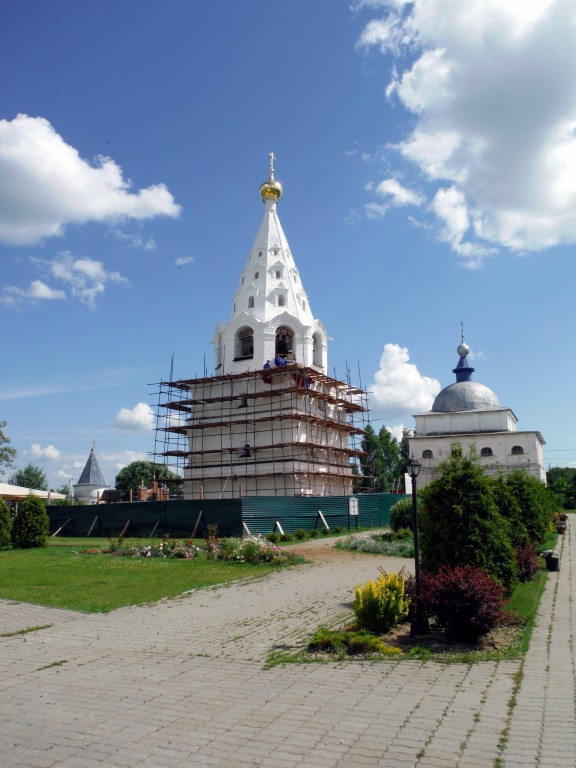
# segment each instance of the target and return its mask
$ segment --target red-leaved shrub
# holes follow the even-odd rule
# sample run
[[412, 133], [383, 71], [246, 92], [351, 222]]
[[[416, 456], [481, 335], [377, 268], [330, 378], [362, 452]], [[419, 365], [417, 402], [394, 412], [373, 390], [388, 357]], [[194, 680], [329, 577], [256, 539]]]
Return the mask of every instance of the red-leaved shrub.
[[493, 628], [501, 618], [504, 590], [489, 574], [473, 566], [442, 567], [437, 574], [423, 574], [421, 581], [421, 595], [426, 612], [435, 616], [440, 626], [444, 627], [448, 636], [452, 639], [465, 642], [473, 642]]
[[539, 568], [538, 555], [532, 543], [529, 543], [516, 550], [516, 557], [518, 568], [518, 577], [520, 582], [530, 582]]

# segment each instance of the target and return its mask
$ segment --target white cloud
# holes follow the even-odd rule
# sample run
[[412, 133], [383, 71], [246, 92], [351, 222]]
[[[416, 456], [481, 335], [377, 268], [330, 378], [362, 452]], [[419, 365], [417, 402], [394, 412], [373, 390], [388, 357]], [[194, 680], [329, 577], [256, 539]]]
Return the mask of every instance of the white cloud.
[[46, 119], [21, 114], [12, 120], [0, 120], [0, 240], [15, 245], [32, 245], [47, 237], [62, 235], [67, 225], [128, 219], [144, 220], [161, 215], [176, 217], [181, 210], [164, 184], [158, 184], [132, 192], [130, 181], [123, 178], [122, 169], [109, 157], [98, 157], [93, 164], [81, 158], [75, 148], [67, 144]]
[[376, 193], [384, 197], [389, 198], [391, 203], [397, 206], [414, 205], [418, 206], [424, 202], [424, 198], [419, 194], [403, 186], [395, 178], [388, 178], [379, 183], [376, 188]]
[[358, 42], [359, 48], [379, 50], [395, 59], [395, 69], [387, 91], [413, 116], [402, 140], [388, 150], [387, 162], [395, 151], [398, 163], [407, 160], [419, 185], [430, 184], [431, 211], [438, 219], [440, 238], [474, 267], [501, 246], [518, 252], [541, 250], [555, 245], [576, 243], [576, 34], [576, 14], [572, 0], [415, 0], [411, 3], [389, 0], [382, 2], [358, 2], [356, 9], [371, 9], [380, 16], [368, 22]]
[[121, 408], [117, 414], [112, 424], [115, 429], [122, 430], [148, 430], [153, 428], [155, 420], [153, 411], [148, 404], [140, 402], [131, 409], [125, 408]]
[[402, 421], [401, 423], [389, 425], [386, 425], [386, 428], [397, 441], [400, 442], [403, 436], [404, 429], [413, 429], [413, 427], [407, 427]]
[[440, 391], [441, 385], [436, 379], [424, 376], [419, 371], [415, 364], [410, 362], [408, 349], [397, 344], [389, 343], [384, 346], [380, 362], [379, 370], [374, 374], [374, 381], [370, 388], [372, 393], [371, 400], [372, 411], [385, 419], [399, 419], [418, 412], [429, 410], [436, 394]]
[[367, 191], [373, 191], [379, 196], [385, 199], [385, 203], [371, 202], [364, 206], [366, 216], [371, 219], [382, 218], [388, 211], [392, 207], [402, 207], [407, 205], [420, 206], [425, 202], [425, 198], [418, 193], [411, 190], [403, 186], [394, 178], [387, 178], [375, 186], [371, 183], [366, 186]]
[[471, 227], [470, 214], [463, 193], [455, 187], [447, 189], [440, 189], [436, 194], [431, 206], [439, 220], [443, 223], [443, 227], [439, 235], [440, 239], [449, 243], [454, 251], [465, 258], [468, 267], [473, 268], [479, 267], [484, 258], [494, 253], [495, 249], [477, 242], [463, 241]]
[[[96, 298], [104, 294], [107, 283], [122, 284], [128, 283], [127, 279], [118, 273], [107, 271], [102, 262], [86, 257], [75, 257], [68, 252], [63, 252], [51, 261], [36, 259], [31, 260], [53, 278], [66, 284], [72, 296], [91, 308], [95, 307]], [[32, 283], [31, 288], [25, 291], [12, 287], [5, 288], [7, 296], [15, 297], [21, 300], [32, 300], [40, 298], [65, 298], [65, 292], [51, 288], [39, 279]], [[31, 290], [34, 285], [34, 291]]]
[[115, 236], [120, 240], [125, 241], [129, 247], [142, 249], [145, 251], [153, 251], [157, 249], [157, 244], [153, 237], [144, 238], [137, 234], [126, 233], [119, 229], [115, 229], [114, 232]]
[[0, 301], [7, 305], [15, 306], [27, 301], [58, 300], [67, 298], [64, 291], [52, 288], [40, 280], [33, 280], [28, 289], [23, 289], [13, 286], [6, 286], [4, 296], [0, 296]]
[[55, 461], [61, 459], [61, 452], [51, 444], [43, 448], [40, 444], [32, 444], [28, 453], [32, 458], [48, 461]]
[[179, 267], [186, 265], [195, 261], [195, 257], [190, 256], [188, 257], [182, 257], [178, 258], [175, 260], [175, 264]]

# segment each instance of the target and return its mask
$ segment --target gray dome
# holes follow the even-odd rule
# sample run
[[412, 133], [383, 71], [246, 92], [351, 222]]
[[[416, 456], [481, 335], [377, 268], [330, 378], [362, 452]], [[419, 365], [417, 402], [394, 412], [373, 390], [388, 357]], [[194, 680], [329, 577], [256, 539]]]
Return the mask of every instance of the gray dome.
[[445, 413], [462, 411], [481, 410], [501, 407], [498, 399], [493, 391], [482, 384], [468, 380], [466, 381], [460, 381], [446, 387], [437, 395], [432, 406], [432, 411]]

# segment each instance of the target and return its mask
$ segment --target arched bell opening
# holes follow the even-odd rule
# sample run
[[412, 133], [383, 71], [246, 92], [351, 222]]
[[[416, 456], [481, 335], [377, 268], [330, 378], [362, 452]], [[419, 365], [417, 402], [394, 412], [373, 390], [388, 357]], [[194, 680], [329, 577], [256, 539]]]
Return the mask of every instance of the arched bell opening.
[[321, 368], [323, 365], [323, 340], [321, 334], [317, 332], [315, 332], [312, 337], [313, 341], [313, 365]]
[[235, 338], [235, 349], [234, 360], [241, 360], [253, 358], [254, 350], [254, 338], [253, 329], [247, 326], [244, 326], [237, 331]]
[[294, 332], [289, 327], [281, 326], [276, 330], [275, 353], [276, 356], [287, 360], [294, 360], [293, 347]]

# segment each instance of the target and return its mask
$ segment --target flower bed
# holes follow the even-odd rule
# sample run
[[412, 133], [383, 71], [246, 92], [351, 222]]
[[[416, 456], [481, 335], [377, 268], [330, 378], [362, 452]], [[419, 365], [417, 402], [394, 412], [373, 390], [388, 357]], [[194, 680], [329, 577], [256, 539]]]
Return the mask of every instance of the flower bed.
[[164, 539], [157, 544], [147, 545], [140, 547], [135, 547], [125, 550], [125, 554], [136, 557], [157, 558], [182, 559], [190, 559], [198, 557], [202, 553], [202, 549], [189, 540], [185, 541]]
[[403, 537], [397, 538], [396, 534], [359, 534], [359, 535], [346, 538], [336, 545], [338, 548], [369, 553], [400, 557], [414, 557], [413, 540]]
[[274, 563], [279, 564], [296, 561], [293, 553], [283, 549], [259, 535], [252, 535], [241, 538], [220, 538], [213, 536], [208, 537], [205, 548], [207, 558], [218, 560], [253, 563]]

